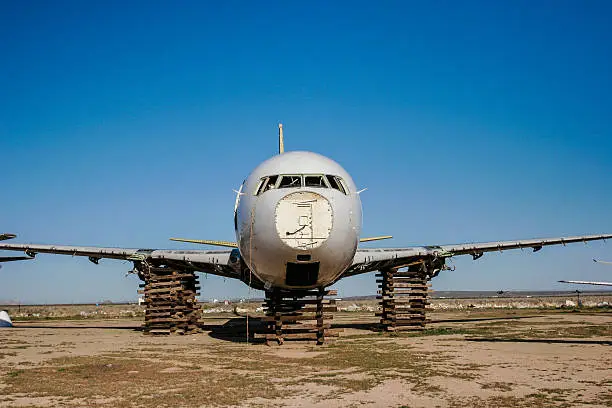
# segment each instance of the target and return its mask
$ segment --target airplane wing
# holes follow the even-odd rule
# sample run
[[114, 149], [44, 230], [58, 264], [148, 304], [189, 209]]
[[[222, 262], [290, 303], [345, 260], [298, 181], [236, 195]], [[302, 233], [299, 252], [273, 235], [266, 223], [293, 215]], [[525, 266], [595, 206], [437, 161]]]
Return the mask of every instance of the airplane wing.
[[560, 280], [557, 282], [564, 283], [578, 284], [593, 285], [608, 286], [612, 286], [612, 282], [607, 282], [587, 281], [567, 280]]
[[475, 260], [483, 256], [485, 252], [503, 251], [513, 249], [524, 249], [529, 248], [536, 252], [545, 246], [558, 245], [565, 245], [571, 243], [610, 239], [612, 234], [604, 234], [602, 235], [593, 235], [523, 240], [509, 241], [501, 241], [481, 243], [469, 243], [450, 245], [413, 247], [403, 248], [383, 248], [369, 249], [359, 248], [356, 253], [352, 265], [341, 277], [345, 277], [373, 271], [404, 267], [427, 260], [441, 260], [460, 255], [471, 255]]
[[22, 256], [20, 257], [0, 257], [0, 263], [3, 262], [17, 261], [24, 260], [29, 260], [34, 258], [26, 256]]
[[103, 258], [126, 260], [134, 262], [148, 262], [154, 264], [163, 264], [171, 266], [178, 266], [185, 269], [233, 278], [239, 278], [240, 274], [238, 266], [239, 257], [236, 250], [184, 250], [150, 249], [118, 248], [44, 245], [0, 243], [0, 250], [24, 252], [28, 257], [24, 259], [30, 259], [39, 253], [57, 254], [88, 257], [90, 261], [96, 264]]

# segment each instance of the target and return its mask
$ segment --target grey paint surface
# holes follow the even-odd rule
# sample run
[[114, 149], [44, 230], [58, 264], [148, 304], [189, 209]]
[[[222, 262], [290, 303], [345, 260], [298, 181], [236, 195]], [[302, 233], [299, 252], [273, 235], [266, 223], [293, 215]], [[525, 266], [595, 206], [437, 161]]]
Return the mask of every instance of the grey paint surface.
[[[253, 272], [261, 281], [275, 287], [292, 288], [285, 285], [285, 270], [287, 262], [294, 262], [299, 254], [310, 254], [312, 262], [320, 262], [319, 278], [315, 287], [325, 286], [332, 283], [352, 264], [361, 229], [361, 202], [352, 178], [339, 164], [323, 156], [309, 152], [291, 152], [275, 156], [259, 165], [249, 176], [244, 183], [240, 200], [237, 209], [238, 226], [236, 235], [242, 257]], [[310, 191], [324, 197], [332, 208], [333, 218], [333, 225], [329, 235], [320, 246], [307, 250], [299, 250], [285, 243], [276, 228], [277, 208], [280, 201], [297, 191]], [[254, 195], [262, 177], [284, 174], [325, 174], [339, 176], [344, 180], [349, 190], [347, 194], [331, 188], [278, 188]], [[289, 225], [292, 220], [284, 220]]]
[[487, 252], [492, 252], [516, 249], [534, 249], [534, 252], [546, 246], [559, 245], [609, 239], [612, 238], [612, 234], [601, 234], [599, 235], [591, 235], [564, 237], [489, 242], [456, 244], [436, 246], [430, 246], [399, 248], [359, 249], [356, 253], [352, 267], [345, 273], [349, 276], [377, 270], [384, 268], [401, 266], [420, 258], [446, 258], [463, 255], [472, 255], [475, 259]]

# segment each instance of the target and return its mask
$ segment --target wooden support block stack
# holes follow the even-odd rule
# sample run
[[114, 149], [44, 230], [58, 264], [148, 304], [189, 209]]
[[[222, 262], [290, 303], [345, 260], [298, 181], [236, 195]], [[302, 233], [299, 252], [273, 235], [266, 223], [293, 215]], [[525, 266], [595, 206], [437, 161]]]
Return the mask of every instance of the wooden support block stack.
[[261, 319], [265, 324], [263, 333], [255, 334], [264, 338], [268, 344], [273, 340], [282, 345], [285, 340], [316, 340], [317, 344], [323, 344], [327, 338], [339, 336], [340, 329], [331, 329], [331, 323], [324, 322], [333, 318], [333, 312], [337, 312], [336, 299], [326, 299], [325, 296], [337, 296], [337, 291], [311, 290], [309, 291], [281, 292], [266, 292], [266, 300], [263, 306], [266, 311], [266, 316]]
[[376, 299], [380, 299], [381, 308], [381, 312], [376, 315], [381, 317], [381, 324], [384, 329], [388, 331], [411, 330], [423, 330], [428, 321], [426, 318], [426, 306], [430, 304], [428, 298], [431, 291], [428, 282], [427, 275], [421, 271], [403, 271], [389, 270], [377, 273], [377, 282], [379, 285], [379, 294]]
[[144, 294], [145, 313], [144, 334], [167, 335], [172, 333], [181, 334], [191, 334], [200, 332], [199, 323], [201, 315], [201, 310], [196, 298], [198, 294], [199, 287], [198, 280], [194, 272], [186, 272], [167, 267], [148, 267], [148, 272], [144, 283], [139, 286], [143, 289], [138, 292]]

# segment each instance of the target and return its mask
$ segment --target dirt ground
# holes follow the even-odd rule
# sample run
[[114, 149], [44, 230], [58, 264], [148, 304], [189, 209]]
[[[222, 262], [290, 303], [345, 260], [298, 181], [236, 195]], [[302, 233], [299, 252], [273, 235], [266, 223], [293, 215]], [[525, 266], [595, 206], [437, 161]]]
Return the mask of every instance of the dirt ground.
[[287, 342], [282, 346], [246, 343], [246, 319], [227, 315], [205, 316], [203, 334], [188, 336], [151, 337], [139, 331], [141, 322], [138, 318], [29, 321], [17, 321], [14, 328], [0, 329], [0, 407], [203, 407], [214, 406], [285, 407], [458, 407], [469, 406], [492, 407], [612, 407], [612, 311], [608, 308], [580, 310], [472, 310], [434, 311], [429, 315], [433, 322], [425, 332], [394, 335], [379, 332], [372, 312], [338, 312], [333, 319], [333, 327], [343, 328], [342, 336], [331, 344], [322, 346], [301, 342]]

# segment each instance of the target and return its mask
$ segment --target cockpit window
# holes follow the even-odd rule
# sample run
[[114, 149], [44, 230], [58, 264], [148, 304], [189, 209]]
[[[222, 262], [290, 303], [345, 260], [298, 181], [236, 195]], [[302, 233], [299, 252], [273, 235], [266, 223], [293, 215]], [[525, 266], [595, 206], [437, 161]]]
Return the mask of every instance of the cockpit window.
[[276, 187], [276, 183], [278, 179], [278, 176], [276, 175], [269, 177], [263, 191], [267, 191], [275, 188]]
[[343, 181], [340, 177], [331, 175], [326, 175], [328, 181], [331, 187], [332, 188], [338, 190], [343, 193], [347, 195], [347, 191], [344, 185]]
[[344, 194], [348, 194], [348, 190], [343, 179], [338, 176], [328, 175], [318, 175], [309, 174], [305, 175], [273, 175], [261, 178], [254, 195], [259, 195], [269, 190], [277, 188], [299, 188], [303, 186], [305, 187], [318, 188], [331, 188], [339, 191]]
[[266, 177], [262, 177], [264, 178], [261, 178], [257, 188], [255, 192], [255, 195], [258, 195], [262, 193], [265, 186], [268, 178]]
[[290, 188], [301, 187], [302, 176], [298, 175], [283, 175], [279, 184], [278, 188]]
[[305, 187], [307, 187], [328, 188], [328, 186], [323, 175], [305, 175], [304, 178], [304, 183]]
[[257, 189], [254, 195], [258, 195], [266, 191], [276, 188], [276, 183], [279, 177], [278, 175], [272, 175], [274, 176], [265, 177], [261, 178], [260, 182]]

